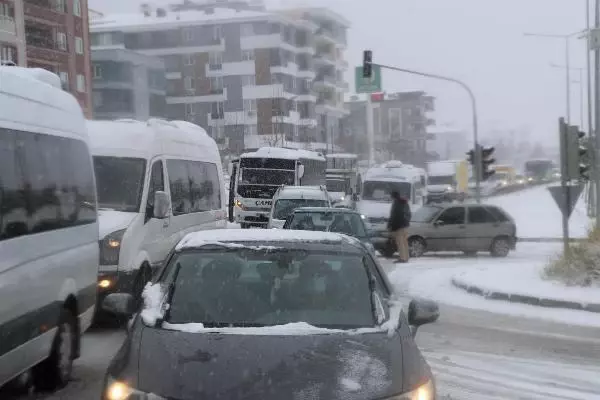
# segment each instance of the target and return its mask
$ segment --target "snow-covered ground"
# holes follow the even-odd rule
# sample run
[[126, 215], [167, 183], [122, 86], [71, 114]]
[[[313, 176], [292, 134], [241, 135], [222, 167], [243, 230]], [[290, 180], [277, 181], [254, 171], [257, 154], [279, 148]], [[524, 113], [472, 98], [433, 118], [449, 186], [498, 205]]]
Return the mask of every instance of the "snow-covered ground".
[[479, 266], [475, 268], [470, 267], [459, 270], [454, 274], [454, 279], [464, 285], [469, 286], [475, 286], [489, 292], [497, 292], [529, 296], [541, 298], [575, 302], [583, 304], [600, 304], [600, 289], [591, 287], [568, 287], [556, 281], [542, 279], [542, 275], [545, 264], [541, 259], [539, 263], [508, 265], [503, 265], [502, 268], [497, 268], [492, 265]]
[[492, 400], [522, 399], [533, 400], [587, 400], [600, 399], [600, 366], [521, 358], [516, 355], [504, 356], [487, 353], [456, 351], [449, 349], [446, 351], [422, 351], [435, 374], [440, 399], [463, 399]]
[[[497, 259], [484, 255], [472, 258], [453, 255], [440, 255], [411, 259], [409, 264], [403, 264], [389, 267], [389, 278], [403, 295], [428, 298], [449, 305], [515, 316], [540, 319], [562, 323], [585, 326], [600, 327], [600, 314], [583, 311], [545, 308], [516, 303], [486, 299], [481, 296], [470, 294], [453, 286], [451, 282], [452, 277], [468, 271], [473, 271], [477, 280], [477, 271], [484, 269], [493, 271], [498, 270], [497, 275], [503, 275], [502, 271], [508, 269], [513, 273], [512, 278], [516, 288], [527, 289], [527, 283], [520, 282], [522, 270], [524, 276], [532, 273], [531, 265], [539, 267], [562, 249], [560, 243], [521, 243], [517, 245], [517, 250], [504, 259]], [[537, 290], [546, 292], [551, 289], [545, 283], [540, 283]], [[588, 300], [598, 299], [598, 295], [586, 291]], [[488, 282], [488, 285], [501, 284], [503, 282]], [[576, 288], [569, 296], [575, 296]]]
[[[485, 200], [489, 203], [502, 207], [515, 219], [517, 226], [517, 235], [521, 238], [557, 238], [562, 237], [562, 222], [560, 210], [548, 190], [546, 185], [527, 189], [522, 191], [495, 197]], [[582, 194], [571, 216], [569, 226], [571, 238], [586, 237], [590, 222], [587, 216], [584, 195]]]

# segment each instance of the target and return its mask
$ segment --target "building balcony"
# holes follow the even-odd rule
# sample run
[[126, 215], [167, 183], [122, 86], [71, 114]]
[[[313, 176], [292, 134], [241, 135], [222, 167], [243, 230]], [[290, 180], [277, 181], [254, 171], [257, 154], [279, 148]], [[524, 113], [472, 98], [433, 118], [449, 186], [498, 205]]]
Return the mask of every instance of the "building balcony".
[[37, 20], [42, 20], [49, 23], [57, 25], [65, 25], [66, 21], [66, 15], [58, 7], [54, 6], [52, 2], [40, 0], [26, 0], [24, 3], [24, 12], [25, 18], [33, 18]]
[[332, 54], [328, 53], [316, 53], [314, 57], [313, 58], [315, 66], [330, 65], [335, 66], [336, 64], [336, 60], [334, 56]]
[[13, 17], [8, 16], [0, 15], [0, 32], [3, 32], [11, 34], [16, 34], [16, 27], [15, 22]]

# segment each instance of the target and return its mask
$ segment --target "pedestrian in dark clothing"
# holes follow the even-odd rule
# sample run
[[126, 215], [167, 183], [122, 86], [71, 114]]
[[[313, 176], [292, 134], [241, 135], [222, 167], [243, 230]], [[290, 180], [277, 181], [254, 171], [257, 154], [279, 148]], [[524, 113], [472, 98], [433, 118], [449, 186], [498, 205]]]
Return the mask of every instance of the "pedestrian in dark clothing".
[[393, 201], [390, 214], [388, 221], [388, 229], [391, 233], [396, 243], [400, 262], [408, 262], [409, 257], [408, 236], [408, 227], [410, 226], [411, 214], [410, 206], [406, 198], [402, 197], [397, 191], [392, 191], [391, 196]]

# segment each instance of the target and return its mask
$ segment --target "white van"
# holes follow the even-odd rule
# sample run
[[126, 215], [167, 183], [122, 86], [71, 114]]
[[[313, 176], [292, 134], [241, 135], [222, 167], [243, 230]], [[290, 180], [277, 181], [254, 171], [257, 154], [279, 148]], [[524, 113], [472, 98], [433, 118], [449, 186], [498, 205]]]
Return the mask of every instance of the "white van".
[[18, 377], [23, 384], [32, 377], [37, 387], [53, 389], [64, 385], [70, 378], [73, 360], [80, 355], [80, 335], [90, 326], [96, 302], [98, 262], [98, 231], [95, 184], [84, 116], [76, 99], [61, 89], [61, 79], [47, 70], [0, 66], [0, 386]]
[[332, 207], [329, 194], [324, 186], [281, 186], [275, 193], [273, 197], [273, 204], [271, 209], [267, 228], [271, 229], [275, 228], [282, 229], [287, 218], [296, 208], [305, 207]]
[[101, 121], [87, 121], [97, 185], [100, 229], [100, 255], [98, 304], [111, 292], [130, 292], [139, 299], [143, 288], [156, 268], [167, 256], [176, 243], [186, 234], [193, 231], [226, 227], [226, 195], [221, 161], [217, 145], [202, 128], [187, 122], [151, 119], [146, 122], [131, 120]]

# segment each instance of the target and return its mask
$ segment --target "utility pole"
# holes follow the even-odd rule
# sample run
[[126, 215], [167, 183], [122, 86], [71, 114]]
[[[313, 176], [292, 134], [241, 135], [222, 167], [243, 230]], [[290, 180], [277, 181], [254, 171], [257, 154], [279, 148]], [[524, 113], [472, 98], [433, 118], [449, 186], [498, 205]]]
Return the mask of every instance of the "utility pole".
[[[595, 123], [594, 130], [594, 140], [595, 146], [593, 153], [594, 166], [595, 174], [594, 174], [596, 194], [596, 208], [595, 212], [596, 224], [596, 228], [600, 228], [600, 152], [600, 131], [598, 128], [598, 124], [600, 120], [600, 89], [599, 85], [600, 81], [600, 49], [595, 45], [594, 52], [594, 119]], [[600, 26], [600, 0], [595, 0], [595, 21], [594, 26], [596, 33]], [[588, 34], [588, 41], [591, 43], [589, 36], [591, 34], [591, 30]], [[591, 46], [588, 47], [588, 52], [591, 51]]]

